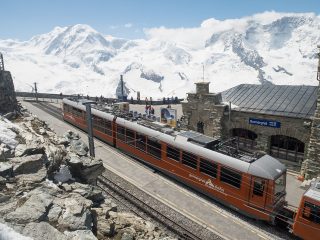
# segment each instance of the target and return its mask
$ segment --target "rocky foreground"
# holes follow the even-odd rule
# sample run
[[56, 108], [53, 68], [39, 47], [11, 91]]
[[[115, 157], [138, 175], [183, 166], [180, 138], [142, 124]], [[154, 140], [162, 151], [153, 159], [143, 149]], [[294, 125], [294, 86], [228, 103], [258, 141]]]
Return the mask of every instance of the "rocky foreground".
[[59, 137], [48, 127], [46, 123], [26, 112], [11, 122], [5, 118], [0, 116], [0, 234], [0, 240], [23, 239], [48, 240], [70, 240], [117, 239], [122, 240], [145, 239], [172, 239], [167, 234], [150, 223], [129, 213], [117, 211], [117, 205], [103, 195], [99, 188], [94, 185], [97, 177], [105, 170], [101, 160], [88, 157], [88, 148], [78, 135], [70, 131], [66, 133], [63, 137]]

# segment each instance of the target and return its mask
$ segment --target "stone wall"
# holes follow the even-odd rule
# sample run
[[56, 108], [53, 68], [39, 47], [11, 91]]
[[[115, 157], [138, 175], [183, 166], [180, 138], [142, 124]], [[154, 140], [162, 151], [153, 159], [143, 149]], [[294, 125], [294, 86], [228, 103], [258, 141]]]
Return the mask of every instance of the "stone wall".
[[203, 123], [204, 134], [213, 137], [221, 137], [222, 133], [221, 122], [223, 118], [223, 114], [226, 106], [221, 103], [221, 94], [217, 94], [209, 93], [209, 82], [200, 82], [196, 84], [197, 93], [188, 93], [187, 101], [182, 102], [182, 108], [183, 114], [187, 119], [188, 129], [192, 130], [197, 131], [197, 125], [200, 121]]
[[[239, 128], [246, 129], [252, 131], [257, 134], [257, 144], [256, 149], [270, 154], [270, 144], [272, 135], [282, 135], [290, 137], [295, 138], [305, 143], [305, 159], [306, 157], [306, 149], [308, 148], [308, 144], [311, 130], [310, 128], [311, 124], [311, 120], [304, 119], [262, 114], [251, 112], [241, 112], [236, 110], [232, 110], [231, 113], [230, 123], [226, 116], [222, 122], [223, 134], [226, 137], [231, 137], [231, 130], [235, 128]], [[276, 128], [264, 126], [256, 125], [249, 124], [249, 118], [265, 119], [280, 122], [281, 124], [280, 128]], [[287, 161], [286, 164], [294, 169], [299, 170], [300, 168], [301, 162], [296, 163]]]
[[11, 75], [12, 74], [8, 71], [4, 71], [0, 70], [0, 113], [3, 114], [17, 110], [17, 103], [15, 94], [13, 81]]
[[301, 175], [303, 175], [306, 179], [310, 179], [314, 177], [320, 176], [320, 141], [319, 143], [320, 137], [320, 93], [318, 89], [318, 91], [317, 106], [314, 117], [312, 122], [310, 139], [306, 153], [306, 159], [303, 163], [301, 170]]

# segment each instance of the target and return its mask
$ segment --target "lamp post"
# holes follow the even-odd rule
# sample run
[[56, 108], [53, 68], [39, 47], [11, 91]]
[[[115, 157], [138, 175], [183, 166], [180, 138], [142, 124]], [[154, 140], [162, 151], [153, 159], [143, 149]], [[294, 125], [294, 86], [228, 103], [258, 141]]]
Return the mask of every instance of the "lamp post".
[[91, 109], [91, 104], [95, 104], [95, 102], [90, 100], [87, 100], [82, 103], [82, 104], [86, 106], [86, 110], [87, 124], [89, 148], [89, 152], [91, 157], [95, 157], [94, 145], [93, 132], [92, 118]]

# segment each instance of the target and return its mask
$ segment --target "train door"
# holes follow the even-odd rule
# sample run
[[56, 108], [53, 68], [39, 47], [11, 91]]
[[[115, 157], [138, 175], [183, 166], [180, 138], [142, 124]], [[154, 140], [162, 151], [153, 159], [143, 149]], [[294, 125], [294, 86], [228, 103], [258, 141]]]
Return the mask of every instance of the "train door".
[[266, 191], [266, 182], [268, 182], [264, 179], [256, 177], [252, 177], [251, 180], [251, 186], [249, 199], [249, 203], [255, 207], [265, 208], [264, 207], [265, 203]]

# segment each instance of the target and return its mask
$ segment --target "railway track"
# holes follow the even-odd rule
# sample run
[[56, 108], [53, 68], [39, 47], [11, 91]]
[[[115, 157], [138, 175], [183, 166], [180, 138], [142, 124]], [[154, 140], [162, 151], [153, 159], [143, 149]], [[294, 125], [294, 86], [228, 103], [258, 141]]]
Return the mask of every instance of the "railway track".
[[152, 220], [158, 222], [162, 227], [166, 228], [179, 237], [179, 239], [192, 240], [200, 240], [215, 239], [217, 240], [224, 239], [219, 236], [206, 229], [206, 228], [192, 221], [173, 209], [155, 199], [151, 196], [145, 193], [130, 183], [108, 170], [104, 174], [98, 178], [98, 185], [102, 190], [107, 191], [108, 195], [112, 194], [112, 197], [138, 216], [146, 220]]

